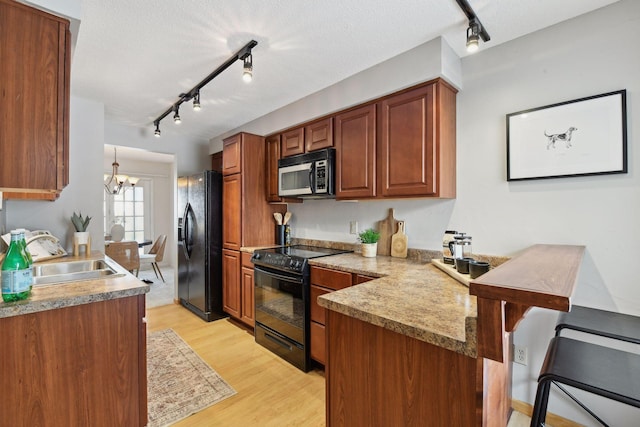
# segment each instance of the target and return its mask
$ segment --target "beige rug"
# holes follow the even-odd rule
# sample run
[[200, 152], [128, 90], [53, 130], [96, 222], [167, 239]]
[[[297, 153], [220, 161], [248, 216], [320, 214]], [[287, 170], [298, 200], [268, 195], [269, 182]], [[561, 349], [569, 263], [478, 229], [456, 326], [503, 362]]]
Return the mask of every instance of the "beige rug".
[[149, 427], [166, 426], [185, 418], [236, 393], [234, 389], [230, 386], [209, 366], [171, 329], [148, 333], [147, 342], [148, 403]]

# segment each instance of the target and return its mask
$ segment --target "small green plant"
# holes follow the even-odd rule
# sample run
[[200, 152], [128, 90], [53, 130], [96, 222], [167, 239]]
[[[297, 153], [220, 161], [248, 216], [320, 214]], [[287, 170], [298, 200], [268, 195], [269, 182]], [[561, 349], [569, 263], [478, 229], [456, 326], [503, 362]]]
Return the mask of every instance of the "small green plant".
[[77, 232], [85, 232], [87, 229], [89, 225], [91, 218], [92, 217], [87, 216], [83, 219], [81, 211], [79, 215], [74, 212], [72, 218], [71, 216], [71, 220]]
[[369, 228], [360, 233], [359, 234], [359, 241], [362, 243], [366, 244], [377, 243], [380, 237], [380, 233], [374, 229], [373, 228]]

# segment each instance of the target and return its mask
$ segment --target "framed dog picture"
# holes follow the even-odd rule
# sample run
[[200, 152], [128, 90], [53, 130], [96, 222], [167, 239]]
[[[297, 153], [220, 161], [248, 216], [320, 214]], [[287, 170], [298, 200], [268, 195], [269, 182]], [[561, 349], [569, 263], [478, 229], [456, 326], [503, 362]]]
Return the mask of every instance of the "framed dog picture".
[[507, 181], [554, 178], [604, 174], [627, 173], [626, 90], [612, 92], [508, 114], [506, 118], [507, 132]]

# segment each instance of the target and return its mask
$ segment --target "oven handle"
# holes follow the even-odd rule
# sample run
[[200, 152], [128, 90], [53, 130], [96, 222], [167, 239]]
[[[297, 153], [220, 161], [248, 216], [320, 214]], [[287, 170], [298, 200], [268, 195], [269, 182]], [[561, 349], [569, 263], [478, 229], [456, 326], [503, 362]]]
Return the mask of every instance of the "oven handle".
[[304, 283], [304, 279], [302, 277], [298, 277], [283, 275], [274, 272], [270, 270], [266, 270], [258, 266], [254, 266], [254, 272], [259, 272], [270, 276], [280, 280], [291, 282], [295, 283], [302, 284]]

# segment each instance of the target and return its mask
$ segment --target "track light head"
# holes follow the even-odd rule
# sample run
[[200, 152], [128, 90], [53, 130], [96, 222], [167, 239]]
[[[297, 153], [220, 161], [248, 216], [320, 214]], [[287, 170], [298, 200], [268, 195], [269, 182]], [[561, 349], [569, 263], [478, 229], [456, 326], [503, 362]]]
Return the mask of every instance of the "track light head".
[[244, 62], [243, 75], [242, 77], [245, 82], [248, 83], [252, 81], [252, 55], [250, 54], [244, 58]]
[[477, 51], [479, 47], [479, 41], [481, 29], [481, 25], [477, 19], [473, 19], [469, 21], [469, 26], [467, 29], [467, 43], [466, 41], [467, 52], [472, 53]]
[[179, 124], [181, 123], [181, 119], [179, 113], [179, 107], [175, 106], [177, 107], [174, 107], [174, 117], [173, 115], [174, 122], [175, 124]]
[[154, 124], [156, 128], [154, 133], [155, 137], [159, 137], [158, 138], [161, 136], [161, 132], [159, 126], [159, 121], [155, 121]]
[[196, 91], [193, 97], [193, 107], [194, 111], [200, 111], [201, 109], [200, 100], [200, 96], [199, 91]]

